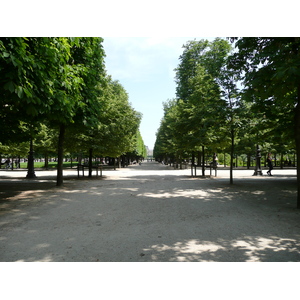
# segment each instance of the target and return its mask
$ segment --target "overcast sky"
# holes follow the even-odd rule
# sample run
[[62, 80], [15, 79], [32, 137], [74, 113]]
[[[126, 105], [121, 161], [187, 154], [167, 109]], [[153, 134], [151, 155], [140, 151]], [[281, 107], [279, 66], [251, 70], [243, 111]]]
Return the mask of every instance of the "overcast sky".
[[[113, 79], [118, 80], [129, 94], [129, 99], [133, 108], [143, 114], [140, 130], [142, 136], [145, 144], [151, 149], [153, 149], [156, 137], [156, 133], [159, 127], [161, 119], [163, 116], [163, 102], [175, 97], [176, 89], [176, 85], [174, 80], [175, 74], [174, 69], [178, 66], [179, 58], [183, 51], [182, 47], [187, 41], [195, 39], [198, 40], [207, 38], [205, 37], [104, 37], [104, 48], [106, 55], [106, 68], [108, 73]], [[208, 38], [207, 39], [212, 40], [215, 38]]]

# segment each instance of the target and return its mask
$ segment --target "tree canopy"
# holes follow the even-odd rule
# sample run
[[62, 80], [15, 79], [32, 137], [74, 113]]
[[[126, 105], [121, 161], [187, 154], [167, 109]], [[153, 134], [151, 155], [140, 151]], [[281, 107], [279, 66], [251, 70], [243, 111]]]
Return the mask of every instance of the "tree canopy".
[[[283, 154], [296, 148], [297, 156], [297, 163], [300, 159], [300, 38], [268, 38], [254, 37], [252, 38], [240, 38], [216, 39], [212, 42], [205, 40], [187, 42], [183, 49], [183, 53], [179, 58], [179, 65], [176, 69], [177, 98], [165, 106], [165, 113], [158, 131], [155, 146], [155, 156], [160, 158], [175, 155], [176, 151], [186, 152], [189, 158], [196, 151], [204, 151], [205, 147], [210, 153], [220, 150], [230, 150], [231, 162], [231, 184], [232, 176], [233, 157], [238, 153], [247, 155], [249, 160], [251, 155], [255, 156], [255, 145], [262, 145], [265, 153], [272, 151]], [[300, 208], [300, 164], [297, 164], [298, 184], [298, 196], [297, 207]], [[200, 164], [204, 165], [204, 156]], [[232, 46], [236, 49], [231, 50]]]
[[[230, 50], [230, 43], [224, 40], [218, 38], [211, 42], [204, 40], [187, 42], [184, 46], [183, 54], [179, 58], [179, 64], [176, 70], [177, 98], [172, 103], [171, 107], [166, 110], [159, 130], [157, 134], [157, 141], [155, 145], [155, 156], [159, 154], [164, 156], [161, 152], [166, 146], [163, 147], [159, 144], [165, 141], [164, 136], [168, 136], [169, 144], [173, 144], [173, 149], [177, 149], [188, 156], [192, 153], [201, 151], [203, 156], [202, 159], [202, 165], [204, 165], [204, 149], [207, 148], [214, 152], [217, 144], [221, 143], [220, 136], [221, 136], [220, 125], [226, 121], [226, 102], [223, 98], [218, 82], [221, 77], [221, 72]], [[167, 152], [176, 151], [169, 148]], [[169, 121], [171, 117], [173, 121]]]
[[[39, 133], [44, 132], [45, 143], [56, 141], [58, 162], [57, 185], [61, 185], [63, 180], [62, 171], [65, 139], [70, 133], [78, 143], [72, 147], [84, 150], [97, 149], [103, 155], [118, 156], [134, 149], [141, 115], [133, 109], [128, 101], [128, 95], [122, 86], [107, 75], [105, 67], [105, 53], [102, 45], [103, 39], [86, 37], [82, 38], [18, 38], [0, 38], [0, 124], [1, 128], [0, 143], [8, 146], [14, 143], [39, 139], [43, 136]], [[49, 139], [49, 134], [54, 138]]]
[[[297, 162], [300, 160], [300, 61], [300, 38], [296, 37], [273, 38], [252, 37], [254, 38], [231, 38], [235, 43], [237, 50], [232, 56], [230, 63], [231, 67], [240, 72], [245, 86], [244, 93], [244, 98], [253, 103], [255, 108], [264, 114], [264, 117], [269, 121], [264, 124], [269, 130], [268, 136], [270, 140], [277, 138], [277, 144], [285, 145], [289, 143], [285, 138], [292, 136], [290, 131], [294, 130], [295, 142], [297, 153]], [[300, 164], [297, 163], [298, 194], [297, 207], [300, 208]]]

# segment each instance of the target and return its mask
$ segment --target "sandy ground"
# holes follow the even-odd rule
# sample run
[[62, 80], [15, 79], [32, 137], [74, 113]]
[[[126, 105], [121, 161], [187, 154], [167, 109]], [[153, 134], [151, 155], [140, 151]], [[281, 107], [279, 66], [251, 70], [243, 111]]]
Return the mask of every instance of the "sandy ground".
[[192, 178], [190, 170], [177, 170], [151, 161], [140, 166], [136, 165], [123, 169], [104, 171], [103, 178], [78, 178], [75, 170], [64, 171], [65, 179], [63, 188], [55, 188], [55, 171], [36, 171], [37, 178], [33, 180], [24, 179], [26, 172], [0, 170], [0, 262], [32, 262], [37, 261], [60, 262], [267, 262], [279, 262], [300, 261], [300, 210], [296, 210], [296, 169], [273, 170], [274, 176], [252, 176], [254, 170], [235, 170], [234, 175], [234, 185], [229, 185], [229, 170], [218, 170], [218, 177]]

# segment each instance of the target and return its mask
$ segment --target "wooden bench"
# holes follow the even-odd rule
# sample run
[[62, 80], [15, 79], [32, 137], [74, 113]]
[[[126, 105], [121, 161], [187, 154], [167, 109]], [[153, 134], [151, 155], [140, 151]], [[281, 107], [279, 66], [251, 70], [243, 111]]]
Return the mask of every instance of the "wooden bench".
[[[205, 170], [207, 168], [211, 169], [210, 170], [210, 176], [212, 176], [212, 169], [216, 170], [215, 171], [215, 178], [217, 175], [217, 166], [213, 166], [212, 162], [211, 164], [207, 165], [204, 165]], [[190, 176], [195, 176], [196, 178], [196, 171], [197, 167], [203, 168], [202, 167], [204, 166], [202, 165], [191, 165], [191, 169], [192, 175]], [[193, 175], [193, 167], [195, 170], [195, 175]]]
[[[86, 167], [89, 171], [89, 166], [87, 165], [78, 164], [77, 167], [78, 177], [79, 179], [79, 173], [81, 169], [82, 173], [83, 178], [84, 176], [84, 170]], [[94, 165], [93, 164], [92, 169], [95, 169], [96, 171], [96, 177], [98, 177], [98, 172], [100, 169], [100, 177], [102, 177], [102, 166]]]

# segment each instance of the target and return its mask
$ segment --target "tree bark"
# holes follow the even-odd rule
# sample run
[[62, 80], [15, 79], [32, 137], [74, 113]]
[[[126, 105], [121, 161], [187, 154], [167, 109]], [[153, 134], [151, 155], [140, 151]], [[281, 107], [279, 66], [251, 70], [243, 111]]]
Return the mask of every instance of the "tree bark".
[[205, 149], [203, 145], [202, 148], [202, 176], [205, 176]]
[[251, 157], [248, 153], [247, 155], [247, 169], [250, 169], [251, 163]]
[[182, 156], [181, 151], [179, 155], [179, 159], [180, 171], [182, 168]]
[[48, 153], [46, 153], [45, 156], [45, 165], [44, 165], [46, 170], [48, 170], [48, 165], [49, 167], [48, 160]]
[[283, 153], [281, 153], [280, 160], [280, 168], [283, 169]]
[[297, 89], [298, 98], [298, 102], [295, 109], [295, 133], [296, 147], [296, 151], [297, 163], [296, 161], [297, 169], [297, 208], [300, 209], [300, 166], [299, 161], [300, 163], [300, 84], [299, 82]]
[[193, 170], [195, 163], [195, 155], [194, 151], [192, 151], [192, 155], [191, 168], [191, 175], [193, 178]]
[[234, 131], [232, 128], [231, 133], [231, 145], [230, 162], [230, 184], [233, 184], [233, 168], [234, 152]]
[[58, 155], [57, 174], [57, 181], [56, 185], [60, 187], [63, 183], [63, 148], [65, 133], [65, 125], [61, 124], [63, 125], [60, 125], [60, 129], [58, 143]]
[[89, 150], [89, 173], [88, 177], [92, 177], [92, 158], [93, 150], [91, 147]]

